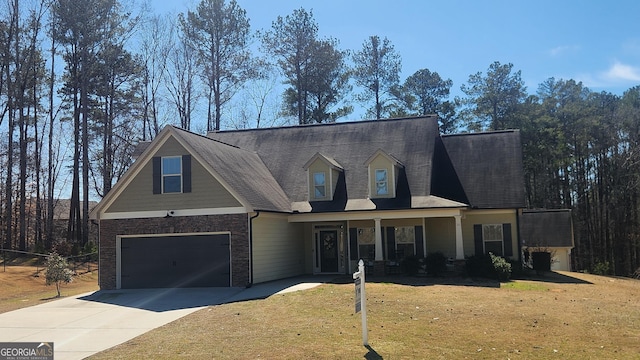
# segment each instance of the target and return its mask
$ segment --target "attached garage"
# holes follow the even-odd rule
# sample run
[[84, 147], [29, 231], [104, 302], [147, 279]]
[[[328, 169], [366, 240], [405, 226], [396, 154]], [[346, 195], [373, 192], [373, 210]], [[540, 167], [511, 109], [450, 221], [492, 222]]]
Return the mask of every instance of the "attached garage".
[[141, 288], [207, 287], [230, 287], [231, 281], [230, 233], [217, 233], [215, 234], [200, 234], [155, 236], [124, 236], [119, 238], [120, 282], [120, 288], [126, 289]]

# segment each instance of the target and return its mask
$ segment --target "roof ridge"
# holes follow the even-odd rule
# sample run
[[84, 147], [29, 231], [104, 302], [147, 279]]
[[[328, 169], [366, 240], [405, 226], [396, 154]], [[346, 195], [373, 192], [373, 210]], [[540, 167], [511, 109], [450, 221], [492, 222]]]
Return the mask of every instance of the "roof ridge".
[[221, 141], [222, 140], [212, 138], [205, 135], [200, 134], [172, 125], [166, 125], [178, 131], [181, 131], [190, 135], [196, 136], [204, 139], [225, 145], [231, 147], [249, 152], [254, 152], [242, 148], [236, 145], [231, 144]]
[[519, 129], [504, 129], [502, 130], [492, 130], [488, 131], [472, 132], [463, 133], [447, 134], [442, 134], [439, 136], [444, 137], [451, 137], [466, 136], [483, 135], [487, 135], [505, 133], [510, 133], [519, 132]]
[[426, 115], [403, 117], [379, 119], [356, 120], [341, 122], [318, 123], [302, 124], [280, 126], [260, 128], [237, 129], [208, 131], [208, 133], [227, 133], [240, 132], [265, 131], [283, 129], [290, 129], [314, 127], [344, 126], [348, 125], [368, 123], [402, 121], [422, 119], [437, 118], [437, 115], [433, 114], [434, 115]]

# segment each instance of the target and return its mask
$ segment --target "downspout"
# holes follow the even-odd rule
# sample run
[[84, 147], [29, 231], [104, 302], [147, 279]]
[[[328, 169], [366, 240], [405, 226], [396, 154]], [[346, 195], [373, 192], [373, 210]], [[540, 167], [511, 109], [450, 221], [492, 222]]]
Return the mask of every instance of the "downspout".
[[252, 286], [253, 282], [254, 275], [253, 254], [253, 220], [259, 216], [261, 212], [257, 211], [255, 215], [250, 217], [249, 222], [249, 281], [246, 287], [249, 288]]

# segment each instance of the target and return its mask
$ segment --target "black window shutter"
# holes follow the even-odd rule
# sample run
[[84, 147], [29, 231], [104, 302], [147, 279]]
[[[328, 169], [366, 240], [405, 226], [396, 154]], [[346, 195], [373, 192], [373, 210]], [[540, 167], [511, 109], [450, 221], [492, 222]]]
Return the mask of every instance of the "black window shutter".
[[162, 191], [162, 186], [161, 181], [162, 183], [161, 168], [161, 157], [153, 157], [152, 160], [152, 173], [153, 181], [152, 179], [153, 185], [153, 194], [160, 194]]
[[510, 223], [507, 223], [503, 224], [503, 230], [504, 252], [504, 256], [513, 256], [512, 236], [511, 231], [511, 225]]
[[482, 229], [482, 225], [480, 224], [474, 224], [473, 228], [474, 230], [474, 234], [475, 254], [476, 256], [483, 255], [484, 253], [483, 238]]
[[387, 240], [387, 259], [390, 260], [397, 260], [396, 252], [395, 247], [395, 228], [393, 227], [388, 227], [386, 228]]
[[415, 242], [416, 256], [420, 258], [424, 257], [425, 255], [424, 250], [423, 227], [421, 226], [415, 226]]
[[358, 261], [358, 251], [357, 232], [357, 228], [349, 228], [350, 254], [350, 259], [354, 261]]
[[183, 155], [182, 158], [182, 165], [183, 187], [183, 193], [190, 193], [192, 190], [191, 182], [192, 178], [191, 173], [191, 155]]

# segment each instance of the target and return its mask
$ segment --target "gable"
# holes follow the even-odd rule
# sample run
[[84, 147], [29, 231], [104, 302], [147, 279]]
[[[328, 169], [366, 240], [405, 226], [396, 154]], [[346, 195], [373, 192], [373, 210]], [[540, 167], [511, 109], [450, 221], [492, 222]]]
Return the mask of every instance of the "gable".
[[191, 165], [191, 192], [185, 193], [163, 194], [153, 194], [153, 161], [148, 160], [157, 157], [191, 155], [174, 137], [169, 137], [154, 153], [150, 154], [146, 162], [139, 171], [105, 210], [105, 212], [126, 212], [160, 210], [164, 209], [169, 210], [207, 208], [242, 207], [242, 204], [223, 185], [212, 176], [198, 160], [192, 158]]

